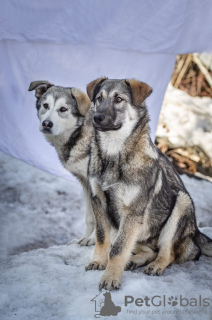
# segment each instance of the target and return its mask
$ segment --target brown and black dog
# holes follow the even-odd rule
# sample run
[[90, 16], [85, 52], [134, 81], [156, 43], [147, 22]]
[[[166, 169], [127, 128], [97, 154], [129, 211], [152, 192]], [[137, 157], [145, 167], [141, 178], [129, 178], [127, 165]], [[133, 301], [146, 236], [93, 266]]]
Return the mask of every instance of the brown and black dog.
[[[197, 259], [201, 253], [212, 257], [212, 240], [198, 230], [196, 223], [194, 204], [181, 179], [166, 156], [155, 146], [151, 140], [149, 132], [149, 119], [145, 99], [151, 94], [152, 90], [148, 85], [135, 79], [115, 80], [100, 78], [88, 84], [87, 93], [93, 103], [94, 113], [93, 117], [94, 133], [92, 140], [88, 175], [91, 194], [91, 200], [96, 221], [96, 241], [95, 250], [92, 262], [87, 266], [85, 270], [102, 270], [106, 268], [99, 285], [100, 289], [114, 290], [120, 287], [122, 274], [125, 268], [133, 269], [147, 264], [145, 274], [161, 275], [168, 265], [189, 260]], [[111, 244], [110, 234], [111, 230], [116, 230], [115, 242]]]

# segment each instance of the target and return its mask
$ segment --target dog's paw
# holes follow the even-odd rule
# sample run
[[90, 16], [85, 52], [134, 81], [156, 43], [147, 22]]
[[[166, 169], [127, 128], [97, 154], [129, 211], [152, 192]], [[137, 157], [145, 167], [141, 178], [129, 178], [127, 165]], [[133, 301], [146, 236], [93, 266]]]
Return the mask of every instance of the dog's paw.
[[93, 270], [105, 270], [105, 266], [97, 262], [93, 261], [92, 262], [88, 264], [85, 268], [86, 271]]
[[82, 246], [90, 246], [95, 244], [95, 237], [91, 237], [91, 236], [89, 237], [83, 237], [79, 239], [74, 239], [67, 243], [67, 245], [78, 244], [80, 244]]
[[148, 275], [159, 276], [163, 274], [164, 268], [163, 268], [159, 265], [153, 262], [154, 263], [150, 263], [149, 266], [148, 264], [144, 271], [144, 273]]
[[136, 269], [137, 267], [138, 269], [138, 266], [135, 262], [131, 261], [126, 265], [125, 270], [126, 271], [132, 271]]
[[119, 289], [121, 285], [121, 281], [118, 279], [105, 278], [104, 276], [103, 276], [99, 284], [99, 290], [103, 290], [102, 289], [113, 291], [111, 290], [117, 290]]
[[95, 237], [90, 237], [92, 236], [85, 238], [87, 237], [85, 237], [81, 239], [80, 239], [78, 243], [82, 246], [90, 246], [95, 245]]
[[81, 239], [74, 239], [70, 241], [66, 244], [68, 245], [66, 246], [74, 244], [78, 244]]

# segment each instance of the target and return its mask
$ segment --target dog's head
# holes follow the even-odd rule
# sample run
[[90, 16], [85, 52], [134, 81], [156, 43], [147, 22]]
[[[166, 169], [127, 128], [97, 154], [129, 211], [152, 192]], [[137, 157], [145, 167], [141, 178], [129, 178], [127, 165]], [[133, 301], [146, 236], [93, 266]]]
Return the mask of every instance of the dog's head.
[[40, 123], [40, 131], [45, 134], [58, 135], [64, 134], [63, 133], [68, 130], [72, 130], [78, 125], [80, 121], [85, 115], [89, 108], [91, 103], [87, 95], [78, 89], [74, 88], [68, 88], [57, 86], [55, 86], [47, 81], [33, 81], [29, 87], [29, 91], [35, 90], [35, 96], [37, 99], [36, 106]]
[[144, 102], [147, 97], [152, 93], [152, 89], [145, 83], [133, 79], [115, 80], [111, 80], [107, 78], [100, 78], [95, 80], [88, 84], [87, 88], [87, 92], [90, 99], [94, 103], [95, 112], [93, 116], [93, 124], [96, 129], [100, 131], [107, 131], [118, 130], [127, 123], [132, 120], [135, 120], [135, 118], [141, 117], [144, 112], [145, 106]]

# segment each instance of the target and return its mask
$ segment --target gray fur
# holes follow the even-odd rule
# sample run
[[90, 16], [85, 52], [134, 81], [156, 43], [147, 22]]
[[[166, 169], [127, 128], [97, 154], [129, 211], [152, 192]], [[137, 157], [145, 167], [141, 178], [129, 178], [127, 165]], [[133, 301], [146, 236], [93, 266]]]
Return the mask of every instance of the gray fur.
[[[89, 157], [90, 145], [92, 129], [92, 115], [91, 111], [88, 111], [91, 103], [87, 95], [76, 88], [67, 88], [59, 86], [55, 86], [47, 81], [36, 81], [31, 83], [29, 89], [30, 91], [35, 90], [37, 114], [40, 121], [40, 130], [44, 135], [49, 143], [54, 146], [63, 165], [68, 171], [75, 175], [82, 184], [86, 198], [86, 232], [84, 236], [78, 240], [71, 241], [69, 244], [74, 243], [78, 243], [82, 245], [91, 245], [95, 243], [94, 234], [94, 219], [92, 209], [90, 202], [90, 195], [88, 187], [87, 173], [87, 169]], [[51, 128], [43, 126], [44, 121], [52, 122], [52, 127]], [[61, 112], [62, 108], [66, 108], [65, 112]]]

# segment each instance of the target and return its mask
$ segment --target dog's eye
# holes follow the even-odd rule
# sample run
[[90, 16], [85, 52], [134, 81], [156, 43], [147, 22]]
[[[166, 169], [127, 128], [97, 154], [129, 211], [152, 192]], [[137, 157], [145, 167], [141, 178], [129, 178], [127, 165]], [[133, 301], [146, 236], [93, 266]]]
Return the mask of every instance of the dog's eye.
[[68, 110], [66, 109], [68, 108], [62, 107], [60, 108], [60, 112], [64, 112]]
[[116, 97], [115, 101], [117, 102], [115, 103], [119, 103], [124, 100], [122, 98], [118, 96], [119, 97]]
[[47, 103], [44, 103], [43, 106], [45, 109], [49, 109], [47, 108], [49, 107]]
[[98, 102], [101, 102], [102, 100], [102, 96], [100, 95], [97, 99]]

